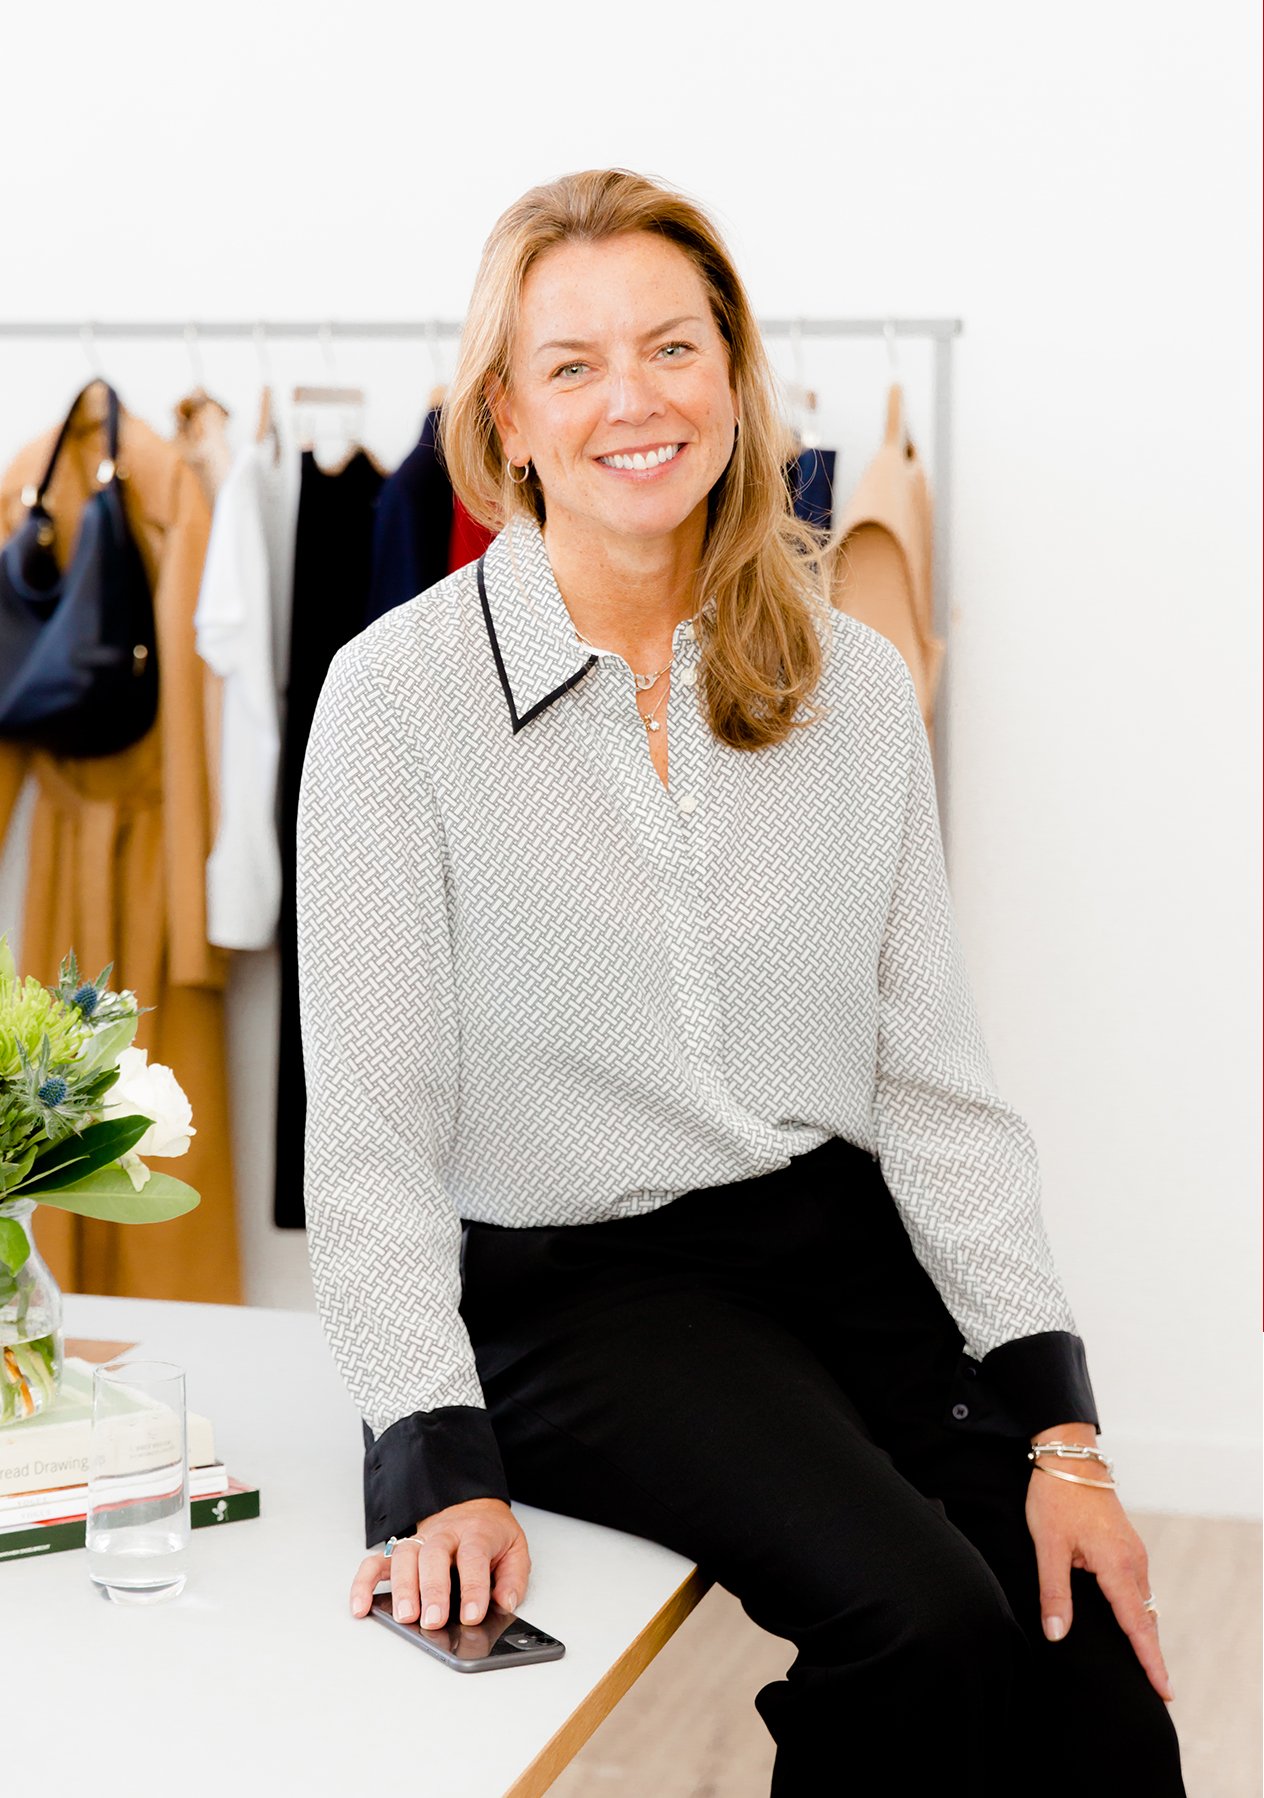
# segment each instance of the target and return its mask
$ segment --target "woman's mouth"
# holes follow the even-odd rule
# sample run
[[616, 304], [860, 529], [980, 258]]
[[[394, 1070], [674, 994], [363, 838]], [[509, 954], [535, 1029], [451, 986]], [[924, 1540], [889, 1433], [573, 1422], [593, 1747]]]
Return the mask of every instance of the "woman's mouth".
[[668, 443], [628, 452], [617, 452], [594, 458], [599, 465], [612, 472], [641, 481], [658, 477], [678, 458], [687, 445], [680, 443]]

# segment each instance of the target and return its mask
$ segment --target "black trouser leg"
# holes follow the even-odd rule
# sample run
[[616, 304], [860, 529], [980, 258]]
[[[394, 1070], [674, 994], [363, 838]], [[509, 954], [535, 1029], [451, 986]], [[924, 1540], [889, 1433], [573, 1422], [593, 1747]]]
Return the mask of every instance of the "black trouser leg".
[[532, 1229], [468, 1227], [463, 1308], [514, 1499], [645, 1535], [697, 1560], [766, 1629], [798, 1647], [788, 1678], [765, 1685], [755, 1702], [777, 1745], [771, 1798], [862, 1792], [880, 1778], [886, 1791], [1005, 1795], [1027, 1782], [1028, 1755], [1067, 1751], [1143, 1779], [1148, 1798], [1183, 1796], [1174, 1728], [1098, 1589], [1077, 1574], [1075, 1622], [1064, 1643], [1048, 1644], [1040, 1633], [1034, 1550], [1025, 1526], [1026, 1441], [948, 1425], [962, 1342], [867, 1160], [830, 1144], [764, 1180], [687, 1194], [654, 1214], [595, 1225]]

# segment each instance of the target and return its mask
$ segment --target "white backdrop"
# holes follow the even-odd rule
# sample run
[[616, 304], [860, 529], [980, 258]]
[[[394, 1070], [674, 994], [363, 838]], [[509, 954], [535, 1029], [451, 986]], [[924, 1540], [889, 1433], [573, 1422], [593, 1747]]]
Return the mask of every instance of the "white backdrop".
[[[0, 142], [10, 183], [0, 318], [460, 317], [486, 230], [523, 188], [572, 168], [622, 163], [685, 187], [710, 208], [730, 241], [761, 314], [958, 315], [949, 775], [953, 889], [983, 1020], [1002, 1088], [1029, 1120], [1041, 1152], [1048, 1227], [1082, 1332], [1125, 1503], [1246, 1516], [1259, 1513], [1258, 934], [1258, 22], [1246, 0], [1210, 0], [1193, 13], [1073, 0], [1050, 15], [1000, 3], [719, 9], [681, 0], [667, 10], [490, 4], [445, 15], [376, 0], [348, 9], [228, 0], [200, 14], [132, 0], [106, 10], [77, 1], [57, 8], [56, 42], [34, 10], [7, 20]], [[305, 1237], [270, 1227], [271, 957], [240, 956], [231, 1000], [237, 1160], [253, 1302], [309, 1306]], [[425, 347], [338, 345], [338, 373], [369, 388], [368, 442], [389, 463], [410, 447], [434, 371]], [[90, 372], [79, 346], [0, 342], [0, 458], [53, 422]], [[849, 483], [881, 428], [882, 344], [827, 348], [805, 347]], [[192, 372], [181, 345], [106, 346], [100, 356], [128, 405], [163, 429]], [[259, 367], [249, 344], [203, 344], [205, 379], [252, 428]], [[0, 926], [15, 930], [28, 805], [0, 865]], [[915, 350], [902, 346], [915, 430], [929, 453], [929, 388]], [[277, 382], [323, 377], [319, 347], [271, 350]]]

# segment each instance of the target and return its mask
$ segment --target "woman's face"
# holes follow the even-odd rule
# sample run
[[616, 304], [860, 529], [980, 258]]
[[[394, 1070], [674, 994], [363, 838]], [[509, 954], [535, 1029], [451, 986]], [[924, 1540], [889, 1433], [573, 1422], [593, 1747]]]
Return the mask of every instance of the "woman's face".
[[[726, 467], [733, 449], [736, 400], [730, 387], [726, 346], [714, 322], [703, 281], [685, 252], [649, 232], [636, 232], [595, 243], [568, 242], [555, 246], [535, 261], [524, 284], [520, 322], [512, 359], [512, 390], [492, 406], [506, 454], [519, 466], [529, 457], [542, 483], [550, 525], [564, 513], [573, 527], [641, 538], [667, 537], [694, 515]], [[615, 457], [641, 457], [642, 466], [616, 466]]]

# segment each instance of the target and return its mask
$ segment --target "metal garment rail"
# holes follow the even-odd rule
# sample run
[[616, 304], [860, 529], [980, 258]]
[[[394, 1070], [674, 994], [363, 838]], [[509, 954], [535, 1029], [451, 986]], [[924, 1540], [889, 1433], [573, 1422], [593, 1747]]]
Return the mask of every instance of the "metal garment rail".
[[[946, 644], [949, 640], [953, 501], [952, 422], [953, 407], [952, 344], [963, 328], [960, 318], [834, 318], [802, 316], [759, 319], [764, 338], [886, 338], [890, 353], [895, 338], [930, 340], [933, 346], [934, 419], [932, 429], [934, 480], [934, 631]], [[416, 320], [373, 320], [0, 321], [0, 339], [80, 339], [89, 352], [97, 339], [181, 339], [195, 345], [199, 339], [319, 339], [327, 345], [335, 339], [436, 341], [460, 337], [462, 320], [433, 318]], [[948, 689], [951, 678], [950, 658], [945, 658], [936, 701], [935, 760], [942, 833], [948, 850], [947, 762]]]

